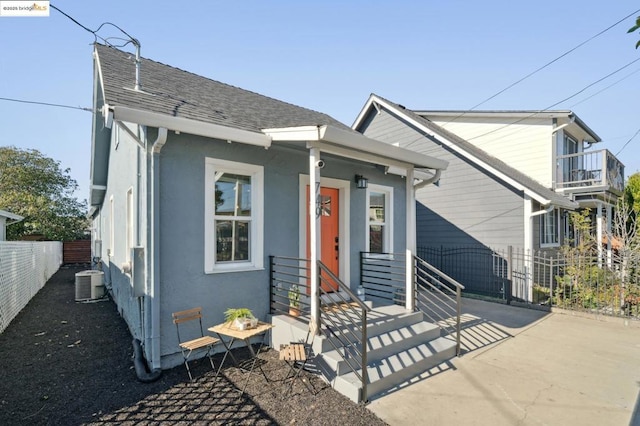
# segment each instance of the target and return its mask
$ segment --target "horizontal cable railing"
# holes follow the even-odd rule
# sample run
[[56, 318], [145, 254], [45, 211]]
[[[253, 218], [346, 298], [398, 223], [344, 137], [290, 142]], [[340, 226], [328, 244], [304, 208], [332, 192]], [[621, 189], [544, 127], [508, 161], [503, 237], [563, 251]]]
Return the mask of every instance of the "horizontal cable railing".
[[361, 401], [366, 402], [368, 398], [367, 391], [368, 378], [367, 367], [367, 314], [371, 309], [365, 304], [336, 276], [322, 262], [318, 262], [320, 314], [319, 319], [321, 325], [320, 330], [324, 330], [332, 347], [338, 352], [349, 368], [361, 382], [362, 390]]
[[446, 335], [454, 335], [456, 342], [456, 354], [460, 356], [461, 306], [461, 294], [465, 287], [455, 280], [417, 256], [414, 256], [414, 279], [416, 284], [415, 288], [416, 308], [421, 311], [426, 318], [439, 326]]
[[369, 300], [376, 300], [381, 299], [385, 301], [400, 305], [405, 305], [406, 273], [406, 263], [404, 254], [376, 253], [360, 252], [360, 269], [361, 283]]
[[270, 306], [271, 314], [283, 314], [295, 317], [301, 315], [308, 315], [310, 312], [310, 298], [309, 277], [310, 275], [309, 260], [300, 258], [279, 256], [270, 256]]

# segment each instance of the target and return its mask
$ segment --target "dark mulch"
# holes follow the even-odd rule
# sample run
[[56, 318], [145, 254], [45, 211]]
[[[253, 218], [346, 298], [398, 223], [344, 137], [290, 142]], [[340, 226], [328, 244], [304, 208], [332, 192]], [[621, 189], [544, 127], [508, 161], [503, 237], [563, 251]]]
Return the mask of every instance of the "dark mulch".
[[[354, 403], [336, 392], [315, 376], [305, 375], [317, 389], [315, 396], [307, 391], [303, 383], [296, 382], [291, 396], [283, 400], [281, 396], [287, 385], [283, 380], [288, 367], [277, 359], [277, 352], [268, 349], [259, 356], [269, 382], [260, 373], [251, 375], [246, 394], [238, 397], [246, 375], [236, 367], [225, 368], [216, 382], [207, 360], [192, 362], [195, 381], [190, 382], [183, 366], [167, 370], [157, 382], [146, 384], [137, 381], [132, 361], [132, 338], [114, 303], [109, 300], [92, 303], [75, 303], [75, 273], [85, 269], [81, 267], [62, 267], [0, 336], [0, 425], [153, 424], [227, 424], [382, 425], [386, 424], [364, 407]], [[237, 351], [238, 358], [246, 357], [246, 348]], [[214, 359], [217, 366], [221, 358], [218, 354]]]

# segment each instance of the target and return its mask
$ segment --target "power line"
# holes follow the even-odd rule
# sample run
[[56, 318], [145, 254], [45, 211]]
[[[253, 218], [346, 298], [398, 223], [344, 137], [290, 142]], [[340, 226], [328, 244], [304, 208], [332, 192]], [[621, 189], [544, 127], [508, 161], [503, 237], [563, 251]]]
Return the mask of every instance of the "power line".
[[605, 91], [623, 81], [635, 74], [639, 72], [640, 72], [640, 68], [639, 68], [624, 77], [607, 86], [591, 95], [576, 103], [569, 106], [569, 110], [576, 106], [580, 104], [585, 102], [590, 99]]
[[593, 86], [619, 72], [637, 62], [640, 61], [640, 57], [623, 66], [601, 78], [583, 88], [571, 95], [541, 110], [535, 112], [527, 116], [517, 120], [513, 122], [479, 135], [466, 139], [469, 141], [482, 137], [500, 130], [504, 128], [521, 122], [538, 114], [546, 111], [576, 96]]
[[[50, 4], [50, 7], [56, 10], [63, 15], [69, 19], [77, 25], [94, 36], [94, 41], [101, 40], [107, 45], [113, 47], [123, 47], [130, 43], [134, 45], [139, 47], [140, 45], [139, 41], [133, 37], [117, 25], [110, 22], [103, 22], [96, 30], [92, 30], [79, 22], [79, 21], [52, 4]], [[113, 37], [106, 39], [98, 35], [98, 32], [106, 25], [112, 26], [117, 29], [129, 38], [129, 40]], [[126, 41], [126, 43], [119, 45], [114, 45], [109, 42], [108, 39], [116, 39]]]
[[615, 155], [617, 157], [626, 147], [640, 132], [640, 127], [634, 134], [622, 147]]
[[0, 97], [0, 100], [20, 103], [31, 104], [46, 106], [63, 108], [80, 110], [94, 113], [94, 111], [92, 108], [74, 106], [59, 104], [43, 102], [26, 100], [10, 98]]
[[640, 8], [619, 20], [615, 23], [591, 37], [540, 67], [533, 71], [489, 97], [467, 110], [462, 112], [461, 114], [453, 118], [448, 122], [443, 125], [445, 125], [450, 123], [465, 115], [467, 111], [471, 111], [491, 100], [530, 77], [561, 59], [584, 45], [608, 31], [616, 26], [628, 18], [640, 12]]

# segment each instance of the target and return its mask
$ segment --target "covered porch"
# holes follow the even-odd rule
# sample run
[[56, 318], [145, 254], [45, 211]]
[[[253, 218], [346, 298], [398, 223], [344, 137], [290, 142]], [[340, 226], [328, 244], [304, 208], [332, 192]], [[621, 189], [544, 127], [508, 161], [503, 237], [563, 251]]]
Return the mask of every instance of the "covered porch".
[[[455, 356], [460, 354], [461, 296], [464, 286], [415, 255], [360, 252], [360, 282], [355, 293], [319, 260], [317, 267], [318, 286], [315, 292], [310, 292], [311, 263], [309, 259], [270, 255], [270, 316], [274, 326], [271, 345], [277, 351], [281, 345], [304, 341], [309, 327], [318, 331], [311, 348], [314, 358], [313, 369], [337, 390], [356, 402], [367, 402], [370, 397], [389, 390]], [[317, 316], [313, 316], [314, 302], [318, 307]]]

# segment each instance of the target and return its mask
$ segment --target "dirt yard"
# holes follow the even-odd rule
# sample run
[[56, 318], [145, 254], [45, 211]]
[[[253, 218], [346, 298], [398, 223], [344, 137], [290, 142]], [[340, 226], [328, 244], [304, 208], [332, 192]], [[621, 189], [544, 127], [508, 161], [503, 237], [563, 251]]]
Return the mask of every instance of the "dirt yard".
[[[269, 350], [261, 354], [261, 362], [269, 382], [260, 374], [252, 374], [246, 394], [239, 398], [239, 390], [244, 382], [245, 374], [235, 367], [225, 368], [216, 381], [208, 361], [197, 361], [191, 365], [195, 381], [191, 383], [183, 366], [166, 371], [158, 381], [146, 385], [136, 379], [132, 358], [132, 337], [111, 300], [89, 303], [75, 303], [75, 273], [87, 268], [62, 267], [0, 336], [0, 425], [66, 425], [93, 424], [144, 425], [241, 424], [261, 425], [284, 424], [325, 425], [386, 425], [365, 407], [354, 403], [336, 392], [314, 376], [306, 375], [317, 390], [315, 396], [309, 393], [303, 383], [297, 382], [291, 395], [283, 400], [281, 396], [288, 384], [283, 381], [288, 367], [277, 359], [277, 352]], [[241, 349], [236, 356], [247, 357], [246, 349]], [[217, 366], [222, 356], [218, 355], [214, 359]]]

